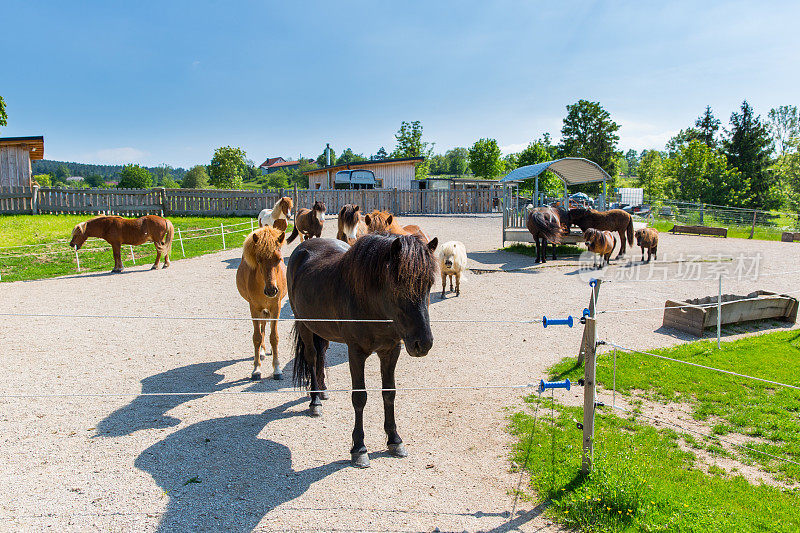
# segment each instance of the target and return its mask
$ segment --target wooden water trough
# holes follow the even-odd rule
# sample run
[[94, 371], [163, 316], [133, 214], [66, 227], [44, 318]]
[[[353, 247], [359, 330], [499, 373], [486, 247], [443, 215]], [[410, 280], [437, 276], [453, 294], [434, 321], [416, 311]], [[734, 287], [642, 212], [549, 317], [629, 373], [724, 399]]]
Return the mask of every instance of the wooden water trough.
[[720, 227], [698, 226], [675, 225], [669, 232], [676, 234], [686, 234], [706, 236], [717, 236], [725, 238], [727, 237], [728, 228]]
[[[769, 319], [777, 319], [792, 323], [796, 322], [798, 310], [798, 301], [795, 297], [759, 290], [745, 296], [728, 294], [722, 295], [722, 306], [721, 325], [733, 324], [751, 321]], [[674, 328], [698, 336], [702, 336], [704, 328], [715, 327], [717, 323], [717, 296], [708, 297], [679, 301], [668, 300], [665, 304], [663, 319], [663, 326]]]

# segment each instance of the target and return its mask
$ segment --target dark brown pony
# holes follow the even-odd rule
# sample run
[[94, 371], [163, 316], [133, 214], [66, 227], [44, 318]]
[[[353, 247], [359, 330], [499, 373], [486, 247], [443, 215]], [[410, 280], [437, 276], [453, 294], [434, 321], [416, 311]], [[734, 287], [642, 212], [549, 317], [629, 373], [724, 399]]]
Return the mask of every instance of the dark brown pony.
[[303, 233], [303, 241], [315, 237], [320, 237], [322, 232], [326, 210], [325, 204], [320, 201], [315, 201], [312, 209], [302, 208], [296, 211], [293, 230], [287, 241], [289, 244], [297, 237], [299, 233]]
[[600, 230], [615, 231], [619, 233], [621, 245], [618, 257], [624, 255], [626, 251], [626, 235], [628, 244], [633, 246], [634, 230], [632, 218], [630, 214], [620, 209], [615, 209], [601, 212], [596, 210], [579, 207], [570, 209], [569, 214], [571, 224], [575, 224], [585, 233], [587, 229], [592, 228]]
[[[265, 343], [266, 321], [261, 319], [279, 317], [281, 302], [287, 293], [286, 272], [281, 249], [285, 239], [284, 229], [264, 226], [251, 233], [246, 239], [243, 246], [242, 259], [237, 269], [236, 280], [238, 292], [249, 304], [251, 316], [253, 320], [254, 368], [250, 378], [258, 381], [261, 377], [261, 359], [266, 353]], [[278, 355], [278, 344], [277, 321], [270, 322], [270, 339], [273, 367], [273, 379], [282, 379], [282, 371]], [[284, 220], [280, 219], [275, 221], [276, 226]]]
[[658, 231], [654, 228], [644, 228], [636, 230], [635, 234], [637, 245], [640, 246], [642, 253], [642, 261], [644, 261], [644, 252], [646, 248], [648, 252], [647, 262], [651, 261], [651, 257], [657, 260], [658, 236]]
[[347, 204], [343, 206], [338, 215], [338, 226], [336, 238], [351, 245], [358, 239], [367, 233], [367, 227], [363, 217], [359, 212], [361, 208], [357, 205]]
[[426, 235], [418, 225], [412, 225], [400, 226], [395, 217], [387, 211], [382, 211], [374, 210], [372, 213], [365, 215], [365, 223], [369, 233], [389, 233], [395, 235], [415, 235], [425, 243], [430, 242]]
[[121, 245], [139, 245], [149, 241], [154, 243], [157, 255], [154, 263], [151, 269], [158, 269], [160, 260], [163, 254], [164, 260], [163, 265], [165, 269], [170, 266], [169, 256], [174, 233], [174, 227], [170, 221], [155, 215], [149, 215], [135, 219], [127, 219], [117, 216], [99, 216], [74, 226], [69, 246], [78, 250], [90, 236], [104, 239], [111, 245], [114, 259], [114, 267], [112, 272], [123, 272], [123, 266], [121, 256]]
[[569, 230], [563, 227], [569, 228], [568, 217], [568, 213], [565, 209], [545, 206], [537, 207], [530, 205], [527, 207], [528, 213], [526, 224], [527, 228], [533, 237], [536, 248], [536, 258], [535, 263], [545, 263], [546, 259], [548, 242], [552, 244], [552, 259], [556, 260], [556, 247], [561, 241], [561, 235]]
[[[584, 233], [585, 243], [589, 251], [596, 253], [594, 265], [597, 269], [602, 268], [604, 262], [609, 265], [611, 255], [616, 245], [617, 238], [611, 231], [603, 231], [592, 228], [588, 228]], [[600, 259], [599, 266], [597, 262], [598, 255]]]
[[[380, 360], [382, 389], [395, 389], [395, 369], [403, 342], [409, 354], [414, 357], [426, 356], [433, 344], [428, 308], [430, 291], [437, 273], [437, 262], [433, 252], [438, 242], [436, 238], [426, 245], [413, 236], [369, 235], [359, 238], [352, 247], [340, 241], [331, 239], [313, 239], [301, 243], [289, 257], [287, 272], [289, 300], [296, 319], [294, 377], [296, 386], [311, 386], [310, 415], [321, 416], [322, 391], [326, 389], [324, 377], [325, 355], [329, 342], [347, 343], [353, 392], [352, 401], [355, 412], [351, 461], [354, 466], [367, 467], [370, 461], [364, 444], [363, 413], [367, 398], [364, 375], [365, 361], [375, 351]], [[389, 453], [399, 457], [408, 455], [396, 428], [394, 413], [395, 391], [387, 390], [382, 392]], [[391, 322], [369, 322], [303, 321], [302, 318], [319, 319], [391, 320]]]

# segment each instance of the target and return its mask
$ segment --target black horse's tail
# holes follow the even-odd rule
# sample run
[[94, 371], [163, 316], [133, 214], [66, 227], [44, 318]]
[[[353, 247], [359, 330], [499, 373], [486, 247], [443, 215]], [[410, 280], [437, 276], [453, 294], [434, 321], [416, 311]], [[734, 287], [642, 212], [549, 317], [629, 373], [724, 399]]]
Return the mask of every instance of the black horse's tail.
[[288, 238], [287, 241], [287, 243], [291, 243], [299, 234], [297, 227], [295, 225], [292, 232]]
[[634, 227], [632, 218], [630, 218], [629, 221], [627, 228], [627, 236], [628, 244], [633, 247], [634, 237]]
[[[296, 322], [292, 331], [294, 346], [293, 385], [298, 388], [308, 388], [311, 384], [313, 367], [307, 363], [305, 356], [305, 344], [300, 335], [299, 328]], [[322, 366], [324, 366], [324, 360], [326, 351], [323, 338], [313, 334], [314, 347], [316, 352], [316, 358], [322, 358]]]
[[545, 212], [535, 211], [531, 215], [531, 219], [538, 232], [540, 237], [544, 237], [548, 241], [557, 244], [561, 242], [562, 228], [560, 222], [557, 217]]

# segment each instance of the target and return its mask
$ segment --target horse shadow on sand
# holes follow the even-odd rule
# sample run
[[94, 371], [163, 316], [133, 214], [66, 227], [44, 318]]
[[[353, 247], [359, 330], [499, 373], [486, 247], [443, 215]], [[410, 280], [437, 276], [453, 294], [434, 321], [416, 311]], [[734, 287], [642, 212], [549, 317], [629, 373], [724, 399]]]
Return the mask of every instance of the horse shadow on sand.
[[[306, 416], [289, 409], [307, 401], [303, 396], [260, 413], [225, 417], [202, 421], [175, 432], [142, 452], [133, 463], [135, 467], [150, 474], [169, 500], [159, 525], [158, 531], [196, 531], [200, 530], [241, 532], [252, 531], [270, 510], [303, 494], [314, 483], [337, 471], [349, 467], [349, 461], [344, 460], [297, 471], [292, 466], [292, 455], [289, 448], [268, 438], [270, 423], [295, 416]], [[268, 435], [259, 437], [264, 431]]]

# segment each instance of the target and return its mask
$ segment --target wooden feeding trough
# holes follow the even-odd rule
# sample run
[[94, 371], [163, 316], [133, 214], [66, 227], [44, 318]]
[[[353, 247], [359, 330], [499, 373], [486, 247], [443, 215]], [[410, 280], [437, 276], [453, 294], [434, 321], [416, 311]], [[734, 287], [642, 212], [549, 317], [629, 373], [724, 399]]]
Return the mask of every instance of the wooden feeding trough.
[[[726, 294], [722, 296], [722, 306], [721, 325], [732, 324], [765, 319], [779, 319], [792, 323], [796, 322], [798, 310], [798, 302], [796, 298], [771, 292], [759, 290], [745, 296]], [[668, 300], [665, 304], [663, 319], [663, 326], [674, 328], [701, 337], [705, 328], [716, 326], [717, 322], [718, 296], [707, 297], [680, 301]]]

